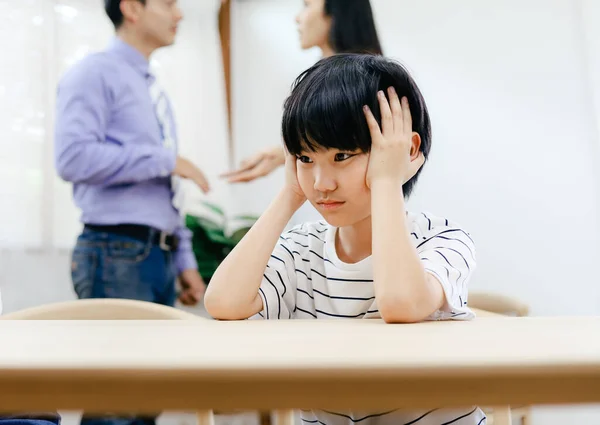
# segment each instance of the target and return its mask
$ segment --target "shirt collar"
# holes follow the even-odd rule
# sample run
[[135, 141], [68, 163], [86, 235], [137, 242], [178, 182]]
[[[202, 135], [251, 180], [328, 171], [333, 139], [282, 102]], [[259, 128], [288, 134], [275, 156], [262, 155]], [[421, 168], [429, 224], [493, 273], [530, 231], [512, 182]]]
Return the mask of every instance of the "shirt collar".
[[128, 63], [145, 77], [149, 77], [149, 62], [143, 55], [143, 54], [133, 47], [122, 40], [118, 37], [114, 37], [110, 43], [107, 50], [115, 53], [116, 54]]

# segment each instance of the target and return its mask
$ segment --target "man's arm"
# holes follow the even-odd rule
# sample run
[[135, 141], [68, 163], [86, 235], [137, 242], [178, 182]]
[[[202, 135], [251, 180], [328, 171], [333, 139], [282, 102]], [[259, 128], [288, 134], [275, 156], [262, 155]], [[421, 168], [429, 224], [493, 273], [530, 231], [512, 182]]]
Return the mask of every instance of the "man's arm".
[[174, 253], [174, 261], [178, 274], [180, 274], [184, 271], [190, 269], [197, 269], [197, 263], [193, 252], [191, 239], [192, 237], [192, 232], [187, 228], [183, 218], [181, 225], [176, 229], [175, 234], [179, 239], [179, 245], [177, 249]]
[[175, 152], [158, 146], [123, 145], [106, 137], [107, 129], [110, 119], [113, 94], [106, 80], [106, 68], [90, 60], [71, 70], [59, 85], [56, 104], [55, 147], [55, 163], [60, 177], [69, 182], [105, 185], [139, 182], [171, 174], [175, 167]]
[[197, 263], [194, 254], [191, 240], [192, 236], [192, 232], [185, 226], [185, 219], [182, 218], [180, 226], [176, 229], [175, 233], [179, 238], [179, 244], [178, 248], [174, 253], [174, 261], [177, 271], [182, 291], [179, 296], [179, 300], [185, 305], [196, 305], [202, 298], [206, 289], [206, 285], [197, 268]]

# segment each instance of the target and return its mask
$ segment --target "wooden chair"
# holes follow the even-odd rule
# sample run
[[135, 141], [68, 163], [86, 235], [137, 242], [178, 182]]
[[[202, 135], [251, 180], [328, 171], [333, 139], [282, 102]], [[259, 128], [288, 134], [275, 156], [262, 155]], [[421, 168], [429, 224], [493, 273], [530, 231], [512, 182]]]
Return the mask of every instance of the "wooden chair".
[[[488, 316], [491, 312], [495, 315], [522, 317], [529, 315], [529, 306], [517, 299], [509, 296], [486, 292], [470, 292], [468, 302], [469, 306], [476, 310], [483, 310], [477, 314], [483, 316]], [[519, 420], [520, 425], [531, 425], [531, 410], [530, 406], [511, 406], [507, 413], [506, 408], [493, 408], [489, 415], [493, 417], [493, 424], [498, 425], [511, 424], [511, 419]]]
[[28, 308], [0, 316], [1, 320], [207, 320], [201, 317], [174, 308], [147, 302], [123, 299], [83, 299], [71, 301], [59, 302]]
[[468, 303], [470, 307], [502, 315], [521, 317], [527, 316], [529, 313], [529, 306], [517, 299], [509, 296], [486, 292], [470, 292], [469, 294]]
[[[0, 320], [208, 320], [201, 317], [170, 307], [142, 301], [119, 299], [83, 299], [81, 300], [69, 301], [50, 304], [29, 308], [0, 316]], [[294, 425], [293, 411], [275, 411], [276, 425]], [[198, 425], [214, 425], [214, 416], [212, 410], [197, 412]], [[261, 425], [269, 425], [271, 417], [269, 413], [261, 414]]]

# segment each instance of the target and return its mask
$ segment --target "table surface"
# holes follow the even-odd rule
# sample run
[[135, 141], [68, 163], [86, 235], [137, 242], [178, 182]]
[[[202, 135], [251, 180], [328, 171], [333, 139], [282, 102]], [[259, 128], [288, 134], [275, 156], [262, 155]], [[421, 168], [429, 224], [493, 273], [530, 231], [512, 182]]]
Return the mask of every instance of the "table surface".
[[90, 411], [143, 411], [250, 408], [309, 408], [366, 409], [439, 406], [600, 402], [600, 317], [508, 318], [483, 315], [470, 322], [433, 322], [405, 325], [389, 325], [377, 320], [239, 321], [235, 322], [201, 321], [0, 321], [0, 410], [83, 409]]

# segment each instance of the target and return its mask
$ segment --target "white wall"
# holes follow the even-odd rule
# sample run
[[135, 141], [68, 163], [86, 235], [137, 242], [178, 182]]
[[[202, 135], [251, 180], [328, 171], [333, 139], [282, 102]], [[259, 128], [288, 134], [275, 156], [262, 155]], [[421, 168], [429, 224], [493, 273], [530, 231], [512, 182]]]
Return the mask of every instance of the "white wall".
[[596, 0], [581, 0], [581, 14], [583, 21], [581, 28], [585, 44], [584, 45], [587, 61], [587, 74], [590, 80], [591, 88], [591, 92], [590, 100], [593, 104], [598, 132], [600, 136], [600, 3]]
[[199, 166], [209, 179], [212, 189], [208, 196], [204, 196], [194, 183], [185, 180], [187, 192], [184, 208], [193, 208], [193, 201], [200, 199], [208, 199], [219, 204], [227, 204], [231, 198], [230, 186], [218, 177], [228, 166], [229, 151], [227, 135], [227, 111], [221, 51], [217, 17], [221, 0], [180, 0], [179, 3], [184, 13], [175, 45], [157, 52], [154, 62], [161, 65], [161, 80], [172, 101], [178, 128], [180, 143], [180, 154], [191, 159]]
[[[495, 3], [492, 11], [488, 3], [473, 0], [412, 2], [407, 0], [373, 0], [374, 9], [385, 53], [403, 62], [412, 70], [428, 101], [434, 128], [433, 153], [410, 207], [450, 216], [471, 230], [478, 244], [479, 266], [473, 287], [512, 293], [530, 302], [534, 314], [577, 314], [600, 313], [599, 291], [586, 270], [598, 255], [597, 205], [598, 123], [591, 107], [590, 50], [581, 30], [583, 4], [569, 0], [511, 0]], [[259, 149], [279, 142], [281, 105], [295, 76], [319, 57], [317, 52], [300, 52], [293, 20], [301, 2], [293, 0], [249, 0], [235, 3], [234, 24], [234, 118], [237, 160]], [[267, 204], [279, 186], [281, 172], [273, 176], [238, 188], [245, 207], [259, 211]], [[564, 297], [566, 283], [585, 297]], [[591, 0], [587, 8], [597, 7]]]
[[[596, 0], [507, 0], [492, 3], [475, 0], [426, 0], [372, 0], [384, 51], [409, 67], [423, 90], [432, 116], [434, 135], [433, 153], [410, 205], [412, 209], [426, 210], [456, 219], [474, 234], [478, 249], [479, 267], [471, 287], [515, 295], [530, 304], [533, 315], [571, 315], [600, 314], [600, 286], [590, 268], [597, 261], [599, 252], [598, 205], [598, 171], [600, 164], [600, 3]], [[295, 76], [319, 57], [317, 52], [300, 52], [293, 18], [302, 3], [298, 0], [247, 0], [234, 3], [234, 72], [236, 155], [238, 160], [256, 150], [279, 142], [281, 105]], [[278, 189], [283, 174], [278, 174], [237, 189], [246, 209], [261, 211]], [[541, 409], [536, 412], [537, 424], [600, 422], [600, 411], [577, 408], [569, 410]]]
[[[239, 161], [260, 149], [281, 143], [280, 130], [280, 121], [283, 102], [288, 94], [293, 81], [301, 71], [313, 64], [319, 57], [319, 51], [300, 52], [294, 17], [301, 5], [301, 1], [277, 0], [252, 0], [233, 2], [232, 21], [232, 91], [235, 144], [234, 160]], [[283, 176], [282, 169], [267, 178], [232, 188], [239, 212], [260, 213], [269, 203]]]
[[[53, 158], [53, 135], [56, 82], [69, 67], [88, 54], [105, 48], [115, 32], [103, 9], [101, 0], [5, 0], [0, 3], [0, 26], [8, 42], [0, 62], [0, 125], [6, 134], [5, 154], [0, 157], [1, 194], [7, 205], [0, 213], [3, 222], [9, 222], [13, 225], [0, 230], [0, 248], [70, 248], [80, 230], [79, 213], [72, 201], [71, 186], [57, 178]], [[152, 65], [173, 101], [178, 123], [181, 152], [200, 166], [212, 181], [215, 188], [211, 198], [220, 203], [230, 198], [227, 185], [217, 177], [227, 167], [228, 151], [225, 88], [222, 76], [221, 53], [217, 23], [220, 0], [179, 0], [185, 15], [175, 45], [161, 50], [153, 56]], [[191, 184], [190, 195], [197, 196], [199, 192]]]
[[[78, 209], [73, 204], [70, 184], [60, 181], [55, 172], [52, 152], [56, 80], [78, 60], [93, 51], [104, 49], [114, 32], [99, 0], [2, 0], [0, 6], [0, 27], [9, 42], [0, 60], [0, 125], [4, 133], [0, 158], [0, 222], [0, 290], [3, 294], [4, 312], [72, 297], [69, 253], [81, 228]], [[228, 185], [217, 178], [226, 169], [228, 156], [225, 90], [222, 74], [221, 53], [217, 25], [217, 17], [220, 0], [179, 0], [185, 15], [175, 46], [163, 49], [153, 56], [152, 64], [174, 105], [182, 154], [196, 162], [210, 178], [214, 189], [209, 198], [222, 204], [231, 199]], [[202, 198], [198, 191], [192, 184], [187, 201]]]
[[[589, 100], [590, 81], [587, 77], [585, 50], [580, 30], [581, 16], [577, 4], [571, 0], [509, 0], [495, 3], [492, 10], [489, 3], [467, 0], [456, 2], [397, 2], [398, 8], [412, 15], [398, 26], [398, 14], [384, 8], [392, 2], [374, 1], [386, 52], [409, 65], [422, 87], [431, 111], [434, 129], [433, 156], [412, 203], [412, 207], [450, 215], [470, 229], [478, 244], [479, 270], [473, 282], [474, 287], [506, 292], [517, 295], [531, 304], [533, 314], [583, 314], [600, 312], [599, 291], [587, 273], [588, 265], [598, 257], [597, 215], [597, 190], [598, 140]], [[588, 297], [564, 297], [565, 281], [571, 289]]]

